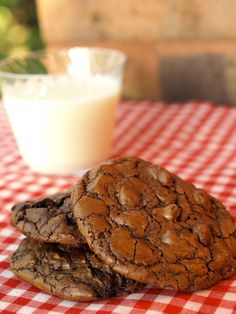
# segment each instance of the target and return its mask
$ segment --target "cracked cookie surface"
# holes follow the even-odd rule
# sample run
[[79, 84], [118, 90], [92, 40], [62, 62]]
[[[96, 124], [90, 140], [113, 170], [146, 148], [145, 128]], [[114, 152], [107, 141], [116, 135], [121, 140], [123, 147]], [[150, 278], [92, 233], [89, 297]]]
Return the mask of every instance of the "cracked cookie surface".
[[202, 190], [187, 182], [163, 168], [140, 159], [124, 157], [111, 160], [88, 172], [72, 190], [72, 201], [74, 216], [80, 231], [93, 251], [116, 271], [132, 279], [163, 288], [173, 288], [177, 290], [192, 292], [201, 289], [206, 289], [223, 279], [228, 278], [236, 272], [236, 224], [230, 214], [220, 202]]
[[11, 269], [18, 277], [46, 292], [68, 300], [84, 302], [92, 301], [98, 299], [108, 298], [130, 293], [140, 290], [144, 285], [128, 279], [112, 270], [95, 256], [89, 249], [84, 246], [77, 248], [67, 248], [57, 244], [41, 243], [25, 237], [20, 244], [17, 250], [11, 257]]
[[58, 243], [75, 246], [82, 244], [84, 241], [78, 229], [72, 213], [70, 197], [70, 192], [60, 193], [33, 201], [28, 201], [16, 204], [12, 209], [11, 224], [25, 235], [30, 237], [35, 240], [45, 242], [49, 242]]

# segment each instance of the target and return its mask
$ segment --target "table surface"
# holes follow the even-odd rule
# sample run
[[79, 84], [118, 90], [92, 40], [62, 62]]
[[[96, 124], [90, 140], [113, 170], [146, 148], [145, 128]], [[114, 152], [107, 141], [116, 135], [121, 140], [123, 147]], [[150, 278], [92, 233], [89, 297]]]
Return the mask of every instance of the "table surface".
[[[236, 219], [236, 108], [217, 106], [213, 104], [196, 102], [183, 104], [167, 104], [148, 102], [124, 102], [119, 106], [112, 157], [124, 155], [137, 156], [166, 167], [171, 171], [192, 182], [199, 187], [204, 188], [223, 202]], [[33, 199], [43, 194], [49, 194], [64, 190], [75, 183], [79, 178], [75, 176], [48, 176], [32, 173], [26, 166], [20, 157], [3, 109], [0, 103], [0, 313], [52, 313], [130, 313], [134, 314], [145, 313], [149, 314], [168, 313], [213, 313], [222, 314], [236, 313], [236, 275], [208, 290], [201, 291], [191, 294], [158, 289], [153, 287], [146, 287], [143, 291], [124, 297], [90, 303], [82, 303], [66, 301], [49, 295], [32, 286], [17, 279], [9, 269], [9, 257], [16, 249], [22, 236], [9, 225], [10, 209], [14, 203], [28, 199]]]

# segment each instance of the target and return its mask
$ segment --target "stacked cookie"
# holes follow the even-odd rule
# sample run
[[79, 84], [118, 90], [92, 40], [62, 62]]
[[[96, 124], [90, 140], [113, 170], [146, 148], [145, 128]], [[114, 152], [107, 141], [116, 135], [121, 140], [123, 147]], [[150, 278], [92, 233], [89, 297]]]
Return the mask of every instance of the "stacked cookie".
[[77, 227], [73, 216], [70, 198], [71, 192], [54, 195], [34, 201], [29, 201], [15, 205], [12, 210], [11, 224], [27, 236], [20, 244], [17, 250], [13, 255], [11, 259], [11, 267], [14, 273], [20, 278], [34, 285], [44, 291], [65, 299], [84, 302], [102, 298], [107, 298], [129, 293], [134, 292], [142, 288], [143, 284], [128, 279], [114, 271], [100, 260], [96, 256], [88, 247]]
[[190, 292], [208, 288], [222, 280], [228, 278], [236, 272], [236, 225], [229, 213], [220, 202], [202, 190], [172, 174], [165, 169], [140, 159], [124, 157], [109, 161], [87, 172], [70, 192], [31, 202], [20, 203], [13, 208], [11, 223], [29, 238], [24, 239], [11, 259], [11, 268], [17, 276], [45, 291], [66, 299], [81, 301], [89, 301], [99, 298], [107, 298], [139, 290], [146, 284], [151, 284], [161, 288], [171, 288], [177, 290]]

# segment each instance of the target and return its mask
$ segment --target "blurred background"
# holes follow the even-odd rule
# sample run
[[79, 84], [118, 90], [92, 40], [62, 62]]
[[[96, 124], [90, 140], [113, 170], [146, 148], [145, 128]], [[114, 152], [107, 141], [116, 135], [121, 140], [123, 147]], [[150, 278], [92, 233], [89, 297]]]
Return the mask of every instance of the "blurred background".
[[0, 59], [12, 55], [16, 55], [27, 52], [33, 50], [38, 50], [43, 48], [44, 46], [39, 34], [38, 22], [37, 19], [35, 5], [35, 1], [29, 0], [0, 0]]
[[123, 97], [131, 99], [144, 99], [169, 101], [208, 100], [219, 103], [230, 104], [236, 103], [236, 0], [148, 0], [144, 1], [128, 0], [124, 1], [116, 0], [98, 0], [94, 1], [82, 0], [58, 0], [54, 1], [44, 0], [0, 0], [0, 57], [17, 54], [31, 50], [38, 50], [43, 48], [56, 49], [63, 47], [80, 46], [100, 46], [120, 49], [129, 56], [126, 71]]

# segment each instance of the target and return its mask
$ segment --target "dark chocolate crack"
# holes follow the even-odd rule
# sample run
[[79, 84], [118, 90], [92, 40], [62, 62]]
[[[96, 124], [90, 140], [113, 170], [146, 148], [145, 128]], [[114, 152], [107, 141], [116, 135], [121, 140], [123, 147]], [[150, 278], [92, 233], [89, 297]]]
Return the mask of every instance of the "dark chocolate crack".
[[88, 172], [74, 188], [71, 195], [74, 215], [80, 231], [91, 249], [106, 263], [110, 265], [113, 269], [129, 278], [142, 282], [164, 288], [170, 287], [179, 290], [191, 292], [200, 289], [205, 289], [224, 279], [228, 278], [236, 272], [236, 224], [230, 214], [220, 202], [202, 190], [187, 182], [163, 168], [140, 159], [124, 157], [112, 160]]
[[28, 238], [24, 238], [16, 251], [11, 258], [11, 269], [18, 277], [46, 292], [67, 300], [85, 302], [118, 296], [134, 292], [139, 290], [145, 286], [129, 279], [115, 272], [101, 261], [91, 252], [87, 246], [83, 246], [76, 248], [69, 248], [62, 245], [41, 243]]
[[78, 229], [72, 213], [70, 197], [70, 192], [67, 193], [60, 193], [33, 201], [28, 201], [17, 204], [12, 208], [11, 224], [17, 228], [21, 232], [25, 235], [35, 240], [43, 242], [48, 242], [65, 244], [75, 246], [85, 243]]

